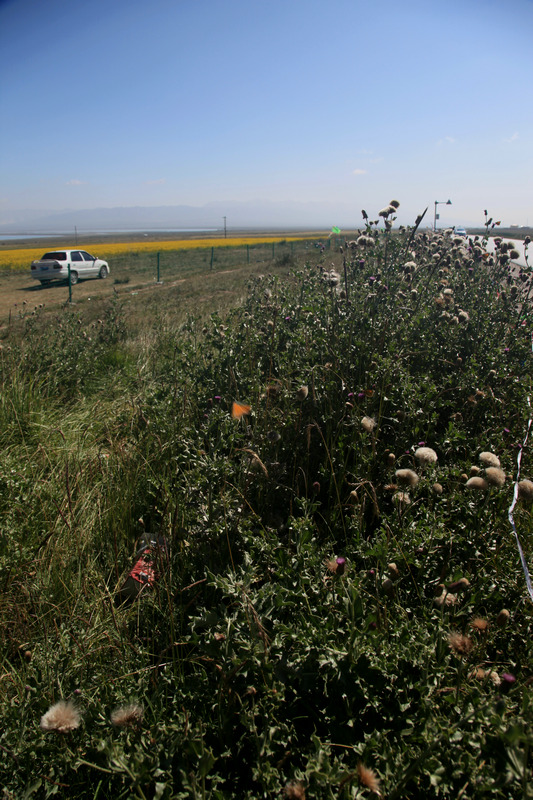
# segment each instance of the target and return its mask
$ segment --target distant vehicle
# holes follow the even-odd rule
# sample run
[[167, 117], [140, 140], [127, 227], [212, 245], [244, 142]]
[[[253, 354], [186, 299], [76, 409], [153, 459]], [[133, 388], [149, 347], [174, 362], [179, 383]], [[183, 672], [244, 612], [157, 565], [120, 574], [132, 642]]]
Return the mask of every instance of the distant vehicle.
[[45, 253], [41, 259], [31, 263], [31, 277], [40, 281], [42, 286], [46, 285], [54, 281], [68, 281], [68, 269], [70, 264], [70, 276], [71, 284], [75, 285], [79, 280], [89, 278], [106, 278], [109, 274], [109, 267], [108, 263], [82, 250], [58, 250]]
[[454, 229], [454, 234], [460, 236], [465, 237], [467, 236], [467, 232], [464, 227], [459, 226], [455, 226]]

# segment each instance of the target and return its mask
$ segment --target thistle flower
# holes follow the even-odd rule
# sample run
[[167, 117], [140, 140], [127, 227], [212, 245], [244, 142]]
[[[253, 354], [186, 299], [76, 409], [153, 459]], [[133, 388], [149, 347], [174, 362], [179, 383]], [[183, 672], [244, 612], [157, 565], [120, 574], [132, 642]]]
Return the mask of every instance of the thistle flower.
[[400, 205], [399, 201], [395, 200], [391, 200], [389, 204], [389, 206], [393, 207], [394, 209], [398, 209]]
[[61, 700], [50, 708], [41, 718], [40, 722], [40, 726], [43, 731], [48, 732], [68, 733], [78, 728], [81, 720], [81, 715], [74, 703], [70, 701]]
[[389, 576], [391, 580], [396, 580], [400, 577], [400, 573], [396, 563], [392, 562], [388, 564], [388, 568]]
[[486, 467], [500, 467], [500, 461], [498, 457], [494, 454], [485, 450], [484, 452], [480, 453], [479, 458], [480, 462]]
[[460, 322], [465, 323], [469, 321], [469, 316], [468, 312], [462, 310], [458, 312], [458, 318]]
[[500, 488], [505, 484], [506, 477], [505, 473], [501, 468], [497, 467], [489, 467], [485, 469], [485, 479], [487, 483], [493, 486]]
[[284, 797], [288, 800], [305, 800], [306, 797], [304, 785], [299, 781], [291, 781], [286, 784], [284, 788], [283, 793]]
[[392, 498], [393, 502], [402, 508], [410, 504], [411, 502], [409, 495], [407, 493], [399, 491], [394, 494]]
[[518, 484], [518, 497], [525, 502], [530, 503], [533, 499], [533, 482], [527, 479], [522, 479]]
[[470, 587], [470, 583], [468, 579], [463, 577], [456, 581], [448, 584], [447, 588], [448, 592], [457, 593], [465, 591]]
[[399, 484], [406, 485], [412, 487], [416, 486], [419, 481], [419, 477], [416, 472], [410, 469], [400, 469], [395, 472], [395, 477]]
[[457, 601], [457, 595], [448, 592], [443, 588], [440, 594], [434, 598], [434, 605], [440, 609], [443, 605], [450, 606], [454, 605]]
[[501, 680], [497, 672], [493, 670], [487, 671], [480, 667], [478, 667], [473, 671], [472, 676], [478, 680], [482, 681], [488, 679], [496, 686], [501, 686]]
[[440, 483], [436, 482], [437, 483], [434, 483], [432, 487], [432, 491], [434, 495], [439, 496], [443, 494], [443, 487]]
[[364, 430], [369, 433], [373, 431], [376, 426], [376, 422], [372, 417], [364, 416], [361, 421], [361, 425]]
[[360, 783], [378, 796], [381, 796], [380, 789], [380, 782], [376, 775], [375, 771], [367, 767], [360, 761], [357, 766], [357, 772]]
[[471, 638], [457, 632], [451, 632], [448, 637], [448, 642], [453, 653], [462, 657], [469, 654], [473, 647], [473, 642]]
[[418, 447], [414, 454], [415, 458], [422, 467], [427, 465], [436, 463], [438, 459], [436, 452], [432, 448], [421, 446], [423, 447]]
[[308, 396], [308, 387], [304, 385], [297, 390], [296, 395], [296, 399], [299, 401], [304, 401]]
[[510, 611], [504, 608], [499, 613], [497, 617], [496, 622], [499, 627], [505, 627], [510, 619]]
[[489, 625], [488, 621], [482, 618], [476, 617], [471, 621], [471, 627], [481, 633], [487, 632]]
[[144, 714], [143, 708], [137, 704], [133, 703], [116, 709], [111, 713], [111, 720], [112, 724], [118, 727], [134, 727], [141, 724]]
[[479, 476], [474, 476], [467, 480], [466, 485], [467, 488], [472, 489], [482, 490], [484, 491], [488, 489], [488, 485], [487, 481], [483, 478]]

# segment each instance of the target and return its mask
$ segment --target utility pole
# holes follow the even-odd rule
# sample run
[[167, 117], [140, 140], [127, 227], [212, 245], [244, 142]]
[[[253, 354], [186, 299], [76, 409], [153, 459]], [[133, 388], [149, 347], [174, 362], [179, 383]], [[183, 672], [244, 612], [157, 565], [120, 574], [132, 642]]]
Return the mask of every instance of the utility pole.
[[226, 220], [226, 216], [223, 217], [224, 221], [224, 238], [228, 237], [227, 236]]

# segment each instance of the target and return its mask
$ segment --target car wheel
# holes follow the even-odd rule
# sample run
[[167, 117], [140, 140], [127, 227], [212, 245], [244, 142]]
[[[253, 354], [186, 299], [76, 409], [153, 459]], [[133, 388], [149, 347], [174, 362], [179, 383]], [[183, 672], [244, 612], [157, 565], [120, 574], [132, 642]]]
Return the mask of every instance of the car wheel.
[[100, 270], [99, 273], [99, 278], [104, 279], [108, 276], [108, 271], [109, 273], [107, 266], [103, 265]]
[[76, 271], [72, 271], [71, 269], [70, 276], [70, 281], [71, 285], [74, 285], [78, 283], [78, 274]]

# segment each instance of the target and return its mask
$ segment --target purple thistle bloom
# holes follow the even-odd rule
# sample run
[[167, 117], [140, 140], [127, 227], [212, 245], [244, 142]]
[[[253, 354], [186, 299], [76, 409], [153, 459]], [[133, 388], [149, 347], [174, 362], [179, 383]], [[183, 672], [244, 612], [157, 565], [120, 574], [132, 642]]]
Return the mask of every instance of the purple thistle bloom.
[[346, 559], [343, 557], [338, 557], [336, 560], [337, 567], [336, 574], [341, 575], [344, 573], [345, 569]]
[[217, 395], [213, 398], [217, 401], [221, 401], [222, 399], [222, 397]]
[[502, 674], [502, 679], [507, 683], [510, 685], [515, 683], [516, 681], [516, 677], [512, 674], [506, 672]]
[[357, 396], [359, 400], [361, 400], [365, 398], [365, 393], [363, 392], [359, 392]]

